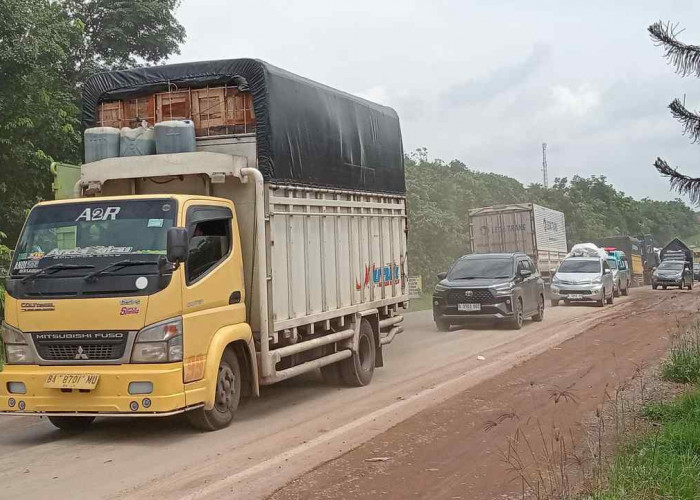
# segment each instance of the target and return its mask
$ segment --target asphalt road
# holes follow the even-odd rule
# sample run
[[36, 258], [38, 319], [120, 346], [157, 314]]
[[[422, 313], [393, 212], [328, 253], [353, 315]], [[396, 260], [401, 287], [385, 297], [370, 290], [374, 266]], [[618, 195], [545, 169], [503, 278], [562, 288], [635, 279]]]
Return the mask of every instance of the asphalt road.
[[587, 306], [547, 308], [544, 323], [527, 322], [520, 332], [489, 326], [476, 329], [455, 329], [444, 334], [436, 331], [429, 311], [407, 314], [404, 333], [385, 349], [385, 367], [376, 371], [372, 384], [364, 389], [325, 386], [317, 372], [262, 389], [261, 398], [245, 403], [231, 428], [212, 433], [195, 433], [181, 417], [158, 419], [99, 418], [89, 432], [79, 436], [65, 435], [42, 418], [0, 416], [0, 498], [259, 498], [269, 494], [301, 474], [348, 451], [402, 421], [573, 336], [635, 298], [634, 290], [630, 297], [617, 299], [614, 306], [603, 309]]

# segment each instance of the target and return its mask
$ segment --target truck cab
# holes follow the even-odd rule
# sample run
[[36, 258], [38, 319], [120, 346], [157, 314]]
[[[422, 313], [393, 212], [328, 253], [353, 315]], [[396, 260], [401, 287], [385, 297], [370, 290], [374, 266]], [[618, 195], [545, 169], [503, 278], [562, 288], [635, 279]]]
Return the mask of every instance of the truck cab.
[[[257, 360], [250, 326], [246, 322], [246, 302], [240, 239], [233, 202], [208, 196], [144, 196], [95, 198], [39, 204], [31, 211], [17, 245], [7, 281], [6, 320], [1, 327], [6, 353], [6, 367], [0, 374], [0, 411], [49, 412], [49, 418], [61, 428], [89, 424], [90, 417], [73, 416], [83, 413], [144, 413], [166, 415], [187, 410], [192, 418], [204, 419], [203, 407], [217, 409], [206, 417], [229, 421], [242, 393], [258, 390], [251, 368]], [[215, 360], [229, 344], [235, 356], [229, 356], [225, 367]], [[223, 369], [223, 376], [212, 375]]]

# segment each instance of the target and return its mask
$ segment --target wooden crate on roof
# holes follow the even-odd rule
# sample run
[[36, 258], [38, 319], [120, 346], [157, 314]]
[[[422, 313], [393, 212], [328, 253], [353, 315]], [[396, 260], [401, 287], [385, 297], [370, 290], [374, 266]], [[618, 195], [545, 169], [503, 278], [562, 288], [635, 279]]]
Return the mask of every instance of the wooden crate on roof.
[[222, 87], [218, 88], [210, 88], [191, 90], [192, 118], [195, 126], [196, 136], [202, 136], [217, 135], [226, 133], [225, 127], [225, 89]]
[[250, 133], [255, 131], [255, 117], [253, 109], [252, 97], [249, 92], [242, 92], [235, 88], [226, 88], [226, 124], [234, 129], [230, 133]]
[[156, 123], [164, 121], [175, 120], [188, 120], [192, 118], [191, 107], [191, 102], [190, 89], [177, 91], [156, 94]]
[[155, 96], [152, 95], [144, 97], [124, 100], [124, 125], [133, 128], [138, 127], [145, 120], [150, 127], [156, 123]]
[[122, 127], [122, 122], [124, 114], [124, 105], [123, 101], [115, 101], [113, 102], [103, 102], [98, 106], [97, 113], [97, 126], [102, 127], [114, 127], [118, 128]]

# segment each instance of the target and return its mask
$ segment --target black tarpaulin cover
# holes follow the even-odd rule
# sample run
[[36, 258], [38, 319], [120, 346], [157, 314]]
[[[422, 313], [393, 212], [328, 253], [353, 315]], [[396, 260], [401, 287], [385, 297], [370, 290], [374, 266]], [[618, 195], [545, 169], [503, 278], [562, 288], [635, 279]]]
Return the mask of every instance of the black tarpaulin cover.
[[86, 128], [94, 126], [97, 106], [100, 102], [134, 97], [167, 90], [172, 83], [181, 88], [228, 84], [251, 91], [256, 119], [258, 166], [267, 180], [361, 190], [400, 193], [405, 192], [402, 142], [398, 116], [394, 110], [325, 86], [256, 59], [234, 59], [158, 66], [97, 74], [86, 81], [83, 90], [82, 126]]

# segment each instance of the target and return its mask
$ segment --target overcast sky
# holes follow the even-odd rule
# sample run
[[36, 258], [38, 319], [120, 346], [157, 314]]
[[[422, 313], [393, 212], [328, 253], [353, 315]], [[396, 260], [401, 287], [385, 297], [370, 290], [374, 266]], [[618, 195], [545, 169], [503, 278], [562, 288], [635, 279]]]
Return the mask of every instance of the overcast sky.
[[637, 198], [671, 199], [677, 197], [651, 166], [657, 155], [690, 174], [700, 176], [700, 145], [691, 144], [666, 107], [674, 97], [685, 98], [688, 108], [700, 109], [700, 79], [678, 77], [649, 39], [646, 28], [657, 19], [679, 22], [687, 30], [680, 36], [688, 43], [700, 44], [700, 2], [689, 0], [663, 1], [634, 0], [564, 2], [560, 1], [449, 0], [351, 1], [307, 0], [281, 1], [184, 0], [177, 14], [188, 35], [181, 54], [171, 62], [244, 57], [259, 58], [293, 72], [395, 108], [401, 119], [405, 151], [427, 146], [430, 156], [446, 160], [459, 159], [474, 169], [510, 175], [524, 183], [541, 182], [541, 143], [547, 141], [550, 183], [555, 177], [605, 175], [619, 189]]

